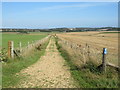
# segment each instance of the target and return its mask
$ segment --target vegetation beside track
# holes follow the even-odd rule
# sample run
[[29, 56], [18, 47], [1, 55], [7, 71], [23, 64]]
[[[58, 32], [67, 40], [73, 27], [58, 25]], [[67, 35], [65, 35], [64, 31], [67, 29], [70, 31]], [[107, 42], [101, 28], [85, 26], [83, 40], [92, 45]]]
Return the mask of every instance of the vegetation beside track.
[[2, 82], [3, 88], [7, 88], [12, 87], [16, 85], [17, 85], [17, 84], [21, 79], [26, 78], [18, 75], [16, 74], [18, 73], [23, 69], [24, 69], [38, 61], [41, 56], [44, 55], [46, 47], [47, 47], [49, 41], [45, 43], [41, 46], [41, 50], [38, 50], [36, 49], [29, 54], [30, 55], [19, 59], [17, 58], [13, 59], [15, 60], [10, 60], [10, 59], [6, 62], [3, 63], [2, 68], [2, 72], [3, 70], [2, 75]]
[[62, 46], [62, 45], [58, 43], [58, 38], [56, 38], [56, 44], [59, 51], [63, 57], [66, 61], [66, 63], [70, 68], [70, 70], [71, 74], [77, 83], [77, 86], [81, 88], [118, 88], [118, 82], [119, 84], [118, 77], [118, 72], [112, 68], [108, 67], [107, 70], [107, 72], [105, 73], [100, 72], [97, 65], [94, 62], [90, 61], [86, 63], [87, 64], [82, 67], [81, 68], [76, 66], [72, 61], [71, 57], [68, 53]]

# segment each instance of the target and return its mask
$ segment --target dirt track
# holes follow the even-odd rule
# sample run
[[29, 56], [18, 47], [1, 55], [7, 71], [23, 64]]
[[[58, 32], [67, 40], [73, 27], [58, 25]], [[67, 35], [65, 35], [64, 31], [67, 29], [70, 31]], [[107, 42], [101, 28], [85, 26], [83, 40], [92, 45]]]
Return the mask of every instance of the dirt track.
[[54, 38], [51, 38], [49, 43], [46, 49], [46, 51], [45, 55], [40, 58], [40, 60], [31, 66], [25, 69], [20, 72], [20, 75], [22, 75], [26, 77], [26, 79], [21, 81], [18, 85], [17, 88], [29, 88], [27, 87], [32, 88], [73, 88], [75, 87], [74, 82], [70, 74], [68, 66], [66, 65], [64, 60], [58, 51], [56, 47], [55, 41]]

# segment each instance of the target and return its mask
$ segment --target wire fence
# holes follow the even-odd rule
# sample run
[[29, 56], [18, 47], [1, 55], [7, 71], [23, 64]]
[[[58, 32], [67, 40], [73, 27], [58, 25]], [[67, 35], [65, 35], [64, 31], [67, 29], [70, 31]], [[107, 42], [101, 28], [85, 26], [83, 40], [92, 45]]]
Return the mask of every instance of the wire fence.
[[6, 51], [2, 50], [0, 53], [0, 61], [4, 61], [5, 59], [10, 58], [14, 59], [16, 56], [19, 57], [25, 56], [30, 52], [36, 48], [38, 48], [39, 47], [47, 41], [49, 40], [50, 36], [49, 34], [48, 36], [40, 40], [34, 41], [33, 40], [31, 44], [28, 40], [26, 47], [22, 47], [22, 42], [20, 42], [18, 43], [18, 47], [16, 48], [14, 48], [14, 43], [16, 42], [12, 41], [8, 41], [8, 50]]
[[[86, 43], [82, 44], [74, 43], [69, 40], [66, 39], [62, 37], [58, 37], [59, 39], [58, 43], [62, 45], [63, 48], [67, 50], [67, 51], [70, 55], [74, 63], [78, 66], [80, 66], [84, 64], [89, 61], [93, 61], [95, 63], [100, 65], [101, 63], [102, 65], [103, 59], [103, 48], [95, 47], [91, 44]], [[115, 65], [113, 66], [117, 66], [118, 64], [118, 54], [112, 55], [115, 53], [110, 52], [106, 54], [106, 63], [110, 63]], [[114, 62], [116, 63], [113, 63]]]

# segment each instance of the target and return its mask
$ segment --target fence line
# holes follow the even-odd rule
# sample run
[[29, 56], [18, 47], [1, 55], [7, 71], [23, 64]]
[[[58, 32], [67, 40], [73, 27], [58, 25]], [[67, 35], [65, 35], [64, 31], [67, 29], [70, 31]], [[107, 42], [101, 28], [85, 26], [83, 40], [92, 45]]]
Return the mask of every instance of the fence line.
[[59, 41], [59, 44], [60, 42], [63, 46], [63, 47], [71, 49], [73, 52], [74, 53], [78, 55], [78, 57], [81, 57], [83, 59], [79, 60], [84, 63], [84, 64], [88, 61], [92, 59], [96, 62], [100, 64], [101, 64], [102, 68], [102, 70], [106, 72], [106, 66], [113, 66], [111, 67], [116, 66], [115, 68], [119, 69], [117, 68], [119, 67], [115, 65], [108, 62], [106, 55], [104, 52], [104, 48], [105, 49], [104, 47], [102, 51], [102, 48], [100, 52], [97, 48], [91, 47], [93, 46], [87, 43], [84, 45], [79, 44], [75, 43], [72, 43], [71, 41], [64, 39], [66, 38], [58, 37]]
[[21, 53], [23, 53], [23, 55], [25, 55], [30, 51], [34, 49], [34, 48], [39, 46], [40, 44], [44, 44], [50, 37], [50, 35], [40, 40], [34, 42], [32, 41], [33, 42], [26, 47], [24, 48], [23, 49]]
[[[19, 42], [19, 47], [14, 49], [14, 42], [13, 41], [9, 41], [8, 44], [8, 57], [10, 58], [14, 58], [14, 54], [18, 56], [23, 56], [25, 55], [32, 50], [33, 50], [37, 47], [42, 45], [40, 44], [44, 44], [48, 39], [49, 41], [50, 36], [50, 35], [40, 40], [34, 42], [32, 41], [31, 45], [29, 41], [27, 42], [27, 46], [22, 48], [22, 42]], [[19, 55], [18, 54], [19, 52]]]

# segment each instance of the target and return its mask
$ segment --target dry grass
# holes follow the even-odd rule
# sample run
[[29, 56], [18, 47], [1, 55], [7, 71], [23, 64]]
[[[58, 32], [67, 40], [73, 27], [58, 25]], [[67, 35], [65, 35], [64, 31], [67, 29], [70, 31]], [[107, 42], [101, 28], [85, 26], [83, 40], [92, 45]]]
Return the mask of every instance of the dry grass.
[[[116, 65], [118, 65], [118, 33], [113, 33], [97, 32], [71, 32], [73, 33], [69, 33], [57, 34], [60, 39], [61, 37], [62, 41], [66, 41], [65, 40], [69, 42], [67, 47], [66, 43], [64, 46], [66, 46], [67, 50], [69, 46], [70, 47], [71, 46], [69, 45], [74, 44], [73, 48], [71, 48], [73, 49], [69, 48], [68, 52], [69, 51], [73, 57], [77, 57], [75, 58], [78, 63], [79, 59], [82, 59], [79, 61], [83, 61], [84, 58], [84, 62], [86, 59], [87, 61], [89, 57], [87, 56], [88, 52], [87, 54], [88, 49], [87, 46], [89, 46], [89, 50], [90, 54], [89, 52], [90, 59], [100, 62], [101, 62], [102, 56], [102, 50], [103, 48], [107, 48], [108, 49], [107, 60], [107, 61]], [[81, 47], [77, 48], [77, 46], [78, 45]], [[79, 54], [82, 53], [81, 55]]]
[[[86, 58], [86, 60], [89, 59], [87, 55], [88, 54], [84, 54], [79, 51], [79, 53], [76, 52], [78, 52], [78, 51], [74, 49], [69, 47], [69, 45], [65, 45], [64, 40], [58, 40], [58, 38], [56, 38], [56, 44], [59, 51], [66, 61], [70, 68], [71, 74], [77, 83], [78, 83], [78, 87], [83, 88], [117, 88], [118, 86], [118, 72], [112, 68], [108, 67], [106, 73], [101, 72], [99, 68], [98, 70], [98, 65], [94, 62], [96, 61], [95, 58], [97, 57], [91, 58], [94, 56], [90, 55], [90, 59], [92, 59], [92, 61], [88, 60], [90, 61], [86, 62], [86, 64], [82, 64], [85, 62], [81, 62]], [[83, 58], [83, 56], [81, 56], [84, 55], [85, 58]], [[78, 55], [80, 53], [82, 55]], [[82, 48], [81, 50], [83, 51]], [[85, 49], [84, 51], [86, 51]]]
[[69, 71], [69, 67], [67, 67], [64, 60], [60, 55], [57, 49], [54, 38], [51, 38], [49, 43], [46, 49], [46, 51], [45, 55], [40, 58], [41, 59], [36, 62], [36, 63], [25, 69], [21, 70], [19, 74], [17, 75], [23, 75], [21, 76], [26, 77], [24, 81], [24, 79], [19, 83], [17, 84], [19, 85], [14, 87], [21, 88], [21, 87], [24, 88], [37, 88], [35, 87], [40, 88], [73, 88], [75, 87], [73, 82], [73, 78], [71, 76]]

